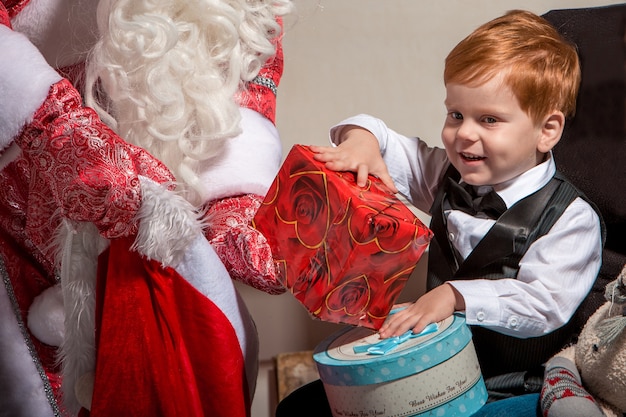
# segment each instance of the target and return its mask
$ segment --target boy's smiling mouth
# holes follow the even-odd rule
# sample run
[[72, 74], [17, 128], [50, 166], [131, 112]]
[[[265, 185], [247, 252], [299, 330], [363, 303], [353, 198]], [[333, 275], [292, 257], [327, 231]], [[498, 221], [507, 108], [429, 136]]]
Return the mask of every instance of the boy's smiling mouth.
[[461, 152], [459, 155], [460, 155], [462, 159], [469, 161], [478, 161], [486, 159], [484, 158], [486, 157], [467, 153], [466, 153]]

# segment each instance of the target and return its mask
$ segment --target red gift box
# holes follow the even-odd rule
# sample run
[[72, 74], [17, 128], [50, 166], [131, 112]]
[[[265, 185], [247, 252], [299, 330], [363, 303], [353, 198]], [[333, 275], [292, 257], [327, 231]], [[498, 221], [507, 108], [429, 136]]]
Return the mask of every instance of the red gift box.
[[377, 178], [370, 176], [365, 187], [358, 187], [355, 173], [330, 171], [322, 163], [314, 160], [312, 151], [307, 146], [295, 145], [289, 153], [253, 221], [253, 225], [268, 239], [279, 273], [281, 282], [313, 316], [325, 321], [348, 324], [378, 329], [383, 323], [410, 275], [432, 238], [432, 232]]

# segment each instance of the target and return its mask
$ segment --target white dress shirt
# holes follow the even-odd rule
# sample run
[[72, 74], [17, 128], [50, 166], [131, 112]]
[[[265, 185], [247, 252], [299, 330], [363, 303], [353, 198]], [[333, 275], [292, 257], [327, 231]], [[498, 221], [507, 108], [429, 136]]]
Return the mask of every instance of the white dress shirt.
[[[553, 331], [567, 323], [592, 287], [600, 267], [602, 250], [600, 222], [598, 216], [591, 206], [581, 198], [577, 198], [570, 205], [548, 233], [533, 243], [521, 260], [517, 279], [478, 279], [449, 281], [463, 297], [466, 305], [466, 320], [469, 325], [480, 325], [505, 334], [523, 338], [539, 336]], [[338, 144], [342, 125], [358, 125], [372, 132], [378, 140], [383, 158], [398, 190], [414, 205], [425, 213], [429, 212], [443, 175], [449, 164], [444, 148], [430, 147], [418, 138], [404, 136], [390, 129], [380, 120], [367, 115], [360, 115], [345, 120], [330, 130], [331, 142]], [[446, 213], [449, 240], [465, 259], [494, 224], [494, 220], [476, 217], [449, 209]], [[495, 190], [509, 207], [547, 184], [557, 170], [551, 153], [547, 160], [515, 178], [495, 186]]]

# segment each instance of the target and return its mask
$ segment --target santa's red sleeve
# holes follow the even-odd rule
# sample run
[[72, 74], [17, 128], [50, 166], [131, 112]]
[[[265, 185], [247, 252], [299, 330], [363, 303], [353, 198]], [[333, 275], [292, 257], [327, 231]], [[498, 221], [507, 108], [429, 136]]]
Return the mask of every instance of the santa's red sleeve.
[[[256, 335], [252, 321], [235, 291], [230, 278], [204, 236], [193, 208], [164, 185], [173, 178], [167, 169], [146, 152], [124, 142], [100, 121], [93, 111], [83, 106], [77, 90], [51, 67], [25, 36], [0, 24], [0, 177], [2, 198], [0, 210], [0, 251], [7, 264], [0, 267], [4, 280], [0, 297], [0, 310], [3, 318], [0, 328], [0, 367], [18, 361], [25, 367], [0, 368], [0, 384], [19, 384], [14, 398], [7, 398], [4, 388], [0, 405], [10, 404], [15, 410], [2, 409], [12, 415], [70, 415], [77, 410], [73, 396], [75, 384], [84, 373], [97, 369], [93, 397], [94, 415], [110, 416], [112, 404], [126, 404], [126, 413], [140, 406], [151, 410], [147, 415], [179, 416], [240, 415], [248, 414], [256, 375]], [[61, 367], [54, 347], [37, 340], [30, 329], [28, 310], [32, 300], [60, 281], [65, 289], [80, 289], [65, 299], [66, 329]], [[103, 237], [111, 238], [113, 254], [100, 257], [107, 267], [99, 274], [104, 283], [98, 306], [101, 333], [96, 346], [91, 298], [95, 289], [95, 254], [100, 254]], [[191, 414], [178, 414], [177, 398], [164, 395], [169, 383], [188, 397]], [[215, 354], [207, 355], [206, 337], [216, 331], [222, 341]], [[120, 395], [119, 388], [139, 394], [145, 405]], [[130, 368], [118, 356], [120, 348], [138, 363]], [[118, 333], [120, 321], [145, 333]], [[140, 361], [153, 351], [143, 351], [144, 346], [155, 347], [150, 363]], [[96, 235], [80, 232], [85, 225], [95, 227]], [[172, 381], [153, 379], [169, 371]], [[127, 401], [102, 402], [111, 395]], [[64, 402], [59, 401], [61, 379], [64, 386]], [[0, 5], [0, 21], [7, 22], [5, 11]], [[81, 244], [92, 251], [75, 251]], [[230, 374], [219, 366], [229, 363]], [[223, 407], [226, 403], [233, 413], [226, 414]], [[232, 403], [215, 402], [220, 396]], [[137, 347], [119, 343], [137, 343]], [[112, 264], [118, 267], [109, 273]]]
[[[262, 234], [251, 226], [251, 222], [280, 167], [282, 159], [282, 145], [276, 124], [276, 103], [278, 88], [283, 72], [284, 63], [281, 33], [274, 39], [276, 53], [268, 59], [254, 79], [244, 84], [244, 88], [237, 94], [236, 99], [240, 105], [242, 133], [226, 142], [219, 160], [211, 159], [200, 164], [200, 181], [210, 185], [205, 196], [207, 203], [206, 218], [208, 225], [205, 233], [228, 270], [232, 278], [269, 294], [280, 294], [286, 291], [281, 284], [268, 242]], [[278, 21], [282, 29], [282, 20], [279, 16]]]

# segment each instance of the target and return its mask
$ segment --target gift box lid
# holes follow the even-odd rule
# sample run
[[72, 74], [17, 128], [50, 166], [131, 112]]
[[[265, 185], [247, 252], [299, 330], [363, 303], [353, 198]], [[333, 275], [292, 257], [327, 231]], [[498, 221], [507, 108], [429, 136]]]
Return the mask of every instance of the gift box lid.
[[426, 370], [444, 362], [465, 348], [471, 340], [471, 332], [462, 315], [455, 314], [438, 323], [438, 330], [432, 333], [412, 338], [400, 344], [392, 351], [383, 355], [373, 355], [366, 352], [360, 353], [359, 347], [380, 343], [379, 334], [369, 329], [360, 327], [344, 329], [332, 335], [317, 346], [314, 352], [314, 357], [322, 382], [326, 384], [341, 386], [369, 385], [403, 378]]

